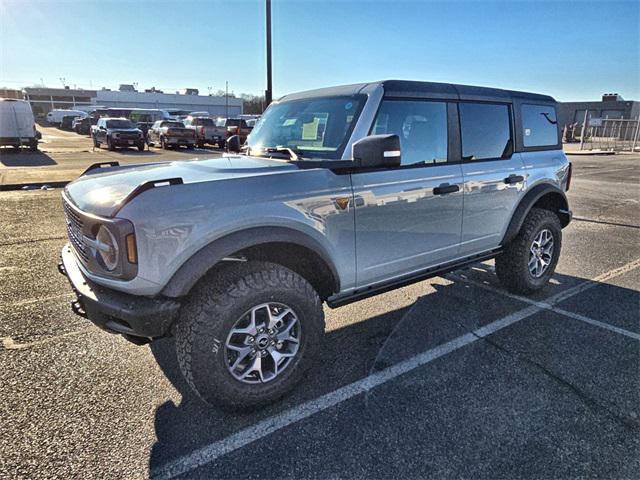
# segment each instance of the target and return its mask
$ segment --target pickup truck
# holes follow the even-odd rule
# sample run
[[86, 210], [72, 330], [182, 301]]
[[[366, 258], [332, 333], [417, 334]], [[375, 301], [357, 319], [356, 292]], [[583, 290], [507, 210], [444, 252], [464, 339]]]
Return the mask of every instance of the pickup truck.
[[216, 126], [226, 129], [226, 139], [234, 135], [238, 135], [241, 144], [243, 144], [246, 140], [253, 127], [249, 126], [245, 119], [223, 118], [219, 118], [216, 122]]
[[96, 125], [91, 128], [91, 133], [93, 140], [94, 148], [100, 148], [102, 143], [106, 143], [109, 150], [114, 150], [118, 147], [136, 147], [143, 152], [145, 145], [145, 140], [143, 132], [130, 120], [123, 118], [103, 118], [99, 119]]
[[182, 122], [169, 120], [159, 120], [154, 123], [147, 133], [147, 142], [149, 146], [153, 146], [158, 143], [164, 149], [175, 147], [184, 146], [190, 149], [194, 147], [196, 142], [194, 129], [186, 128]]
[[217, 144], [219, 148], [223, 148], [225, 144], [227, 136], [227, 131], [225, 127], [217, 126], [215, 121], [211, 117], [197, 116], [188, 116], [184, 122], [184, 127], [194, 130], [197, 146], [202, 147], [206, 144], [212, 145]]

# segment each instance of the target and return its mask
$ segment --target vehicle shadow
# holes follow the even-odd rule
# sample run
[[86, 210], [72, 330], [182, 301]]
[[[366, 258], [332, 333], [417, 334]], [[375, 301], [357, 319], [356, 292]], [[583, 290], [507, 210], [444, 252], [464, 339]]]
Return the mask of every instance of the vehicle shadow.
[[57, 165], [57, 162], [47, 154], [41, 151], [33, 152], [23, 149], [15, 149], [10, 147], [8, 148], [0, 148], [0, 163], [7, 167], [33, 167]]
[[[391, 366], [467, 333], [528, 306], [525, 302], [479, 288], [468, 281], [459, 280], [463, 276], [470, 280], [499, 288], [491, 267], [486, 264], [478, 264], [441, 279], [429, 280], [409, 287], [419, 294], [414, 303], [364, 318], [357, 303], [332, 311], [329, 328], [314, 364], [302, 382], [288, 395], [276, 403], [252, 412], [231, 412], [208, 406], [195, 396], [183, 379], [177, 362], [173, 339], [164, 339], [151, 344], [151, 351], [166, 376], [183, 397], [179, 404], [169, 401], [157, 408], [155, 416], [156, 443], [152, 447], [149, 462], [151, 475], [158, 469], [172, 460], [205, 445], [212, 443], [285, 410], [333, 391], [341, 387], [366, 377], [375, 371]], [[577, 277], [555, 274], [550, 284], [535, 296], [535, 300], [542, 300], [586, 281]], [[633, 298], [625, 302], [637, 302], [637, 292], [629, 290]], [[472, 350], [462, 349], [460, 355], [472, 354]], [[381, 295], [379, 306], [388, 302]], [[628, 290], [607, 285], [615, 290]]]

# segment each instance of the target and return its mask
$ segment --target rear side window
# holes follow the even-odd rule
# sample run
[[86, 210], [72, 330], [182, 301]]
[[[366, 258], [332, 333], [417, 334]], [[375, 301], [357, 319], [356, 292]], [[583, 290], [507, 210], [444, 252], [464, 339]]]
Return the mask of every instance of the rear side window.
[[509, 106], [500, 104], [472, 103], [459, 103], [462, 150], [462, 156], [464, 161], [477, 161], [494, 159], [509, 158], [513, 150], [510, 125], [510, 113]]
[[558, 144], [558, 137], [557, 122], [555, 108], [551, 106], [533, 105], [523, 104], [521, 112], [522, 116], [523, 140], [524, 147], [534, 147], [553, 146]]
[[395, 134], [399, 136], [401, 144], [401, 165], [427, 164], [447, 162], [447, 104], [442, 102], [417, 101], [384, 100], [378, 113], [371, 134]]

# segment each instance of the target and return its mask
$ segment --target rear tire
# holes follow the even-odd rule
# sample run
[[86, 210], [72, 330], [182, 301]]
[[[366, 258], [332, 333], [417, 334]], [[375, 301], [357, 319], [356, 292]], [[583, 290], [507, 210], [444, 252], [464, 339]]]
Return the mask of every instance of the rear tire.
[[[527, 216], [517, 236], [504, 248], [504, 252], [496, 258], [495, 263], [497, 276], [504, 287], [513, 293], [526, 294], [539, 290], [545, 286], [553, 274], [558, 261], [561, 249], [562, 233], [560, 221], [557, 215], [547, 209], [533, 208]], [[540, 239], [546, 239], [544, 245], [540, 248]]]
[[[263, 262], [249, 262], [231, 265], [213, 275], [204, 277], [191, 293], [181, 311], [175, 329], [177, 356], [181, 370], [188, 384], [205, 402], [229, 408], [249, 408], [263, 406], [276, 400], [290, 390], [300, 379], [307, 368], [324, 332], [324, 315], [320, 299], [311, 285], [300, 275], [280, 265]], [[268, 320], [282, 314], [289, 308], [279, 328], [287, 330], [259, 331]], [[237, 349], [229, 348], [237, 345], [253, 347], [257, 352], [245, 351], [241, 360]], [[251, 330], [252, 333], [230, 333], [240, 329]], [[279, 342], [277, 337], [286, 333], [288, 338]], [[254, 326], [242, 324], [255, 318]], [[298, 341], [289, 340], [294, 332]], [[258, 364], [259, 371], [251, 369]], [[245, 380], [238, 378], [247, 373]], [[255, 310], [254, 317], [249, 313]], [[264, 347], [265, 340], [269, 347]]]

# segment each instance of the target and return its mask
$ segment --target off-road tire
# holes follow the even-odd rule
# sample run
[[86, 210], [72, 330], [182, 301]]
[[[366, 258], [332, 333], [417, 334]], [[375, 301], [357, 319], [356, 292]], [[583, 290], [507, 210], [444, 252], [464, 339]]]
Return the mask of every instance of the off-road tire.
[[[178, 362], [187, 383], [205, 402], [230, 409], [249, 409], [264, 406], [280, 398], [294, 386], [311, 364], [314, 352], [320, 343], [324, 332], [324, 315], [320, 298], [311, 285], [300, 275], [282, 266], [272, 263], [251, 261], [244, 263], [234, 263], [213, 275], [205, 276], [194, 288], [182, 308], [174, 329]], [[230, 330], [241, 316], [253, 307], [266, 302], [280, 302], [289, 306], [296, 312], [301, 330], [301, 340], [298, 353], [287, 367], [274, 379], [265, 383], [255, 384], [243, 383], [232, 376], [225, 363], [225, 343]]]
[[[496, 257], [495, 264], [497, 276], [504, 287], [511, 292], [519, 294], [528, 294], [541, 289], [545, 286], [553, 274], [558, 261], [561, 249], [562, 233], [560, 221], [557, 215], [551, 211], [534, 207], [529, 213], [515, 238], [505, 246], [503, 253]], [[528, 264], [531, 245], [537, 234], [543, 229], [547, 229], [552, 232], [554, 243], [554, 249], [550, 265], [541, 277], [535, 278], [529, 271]]]

